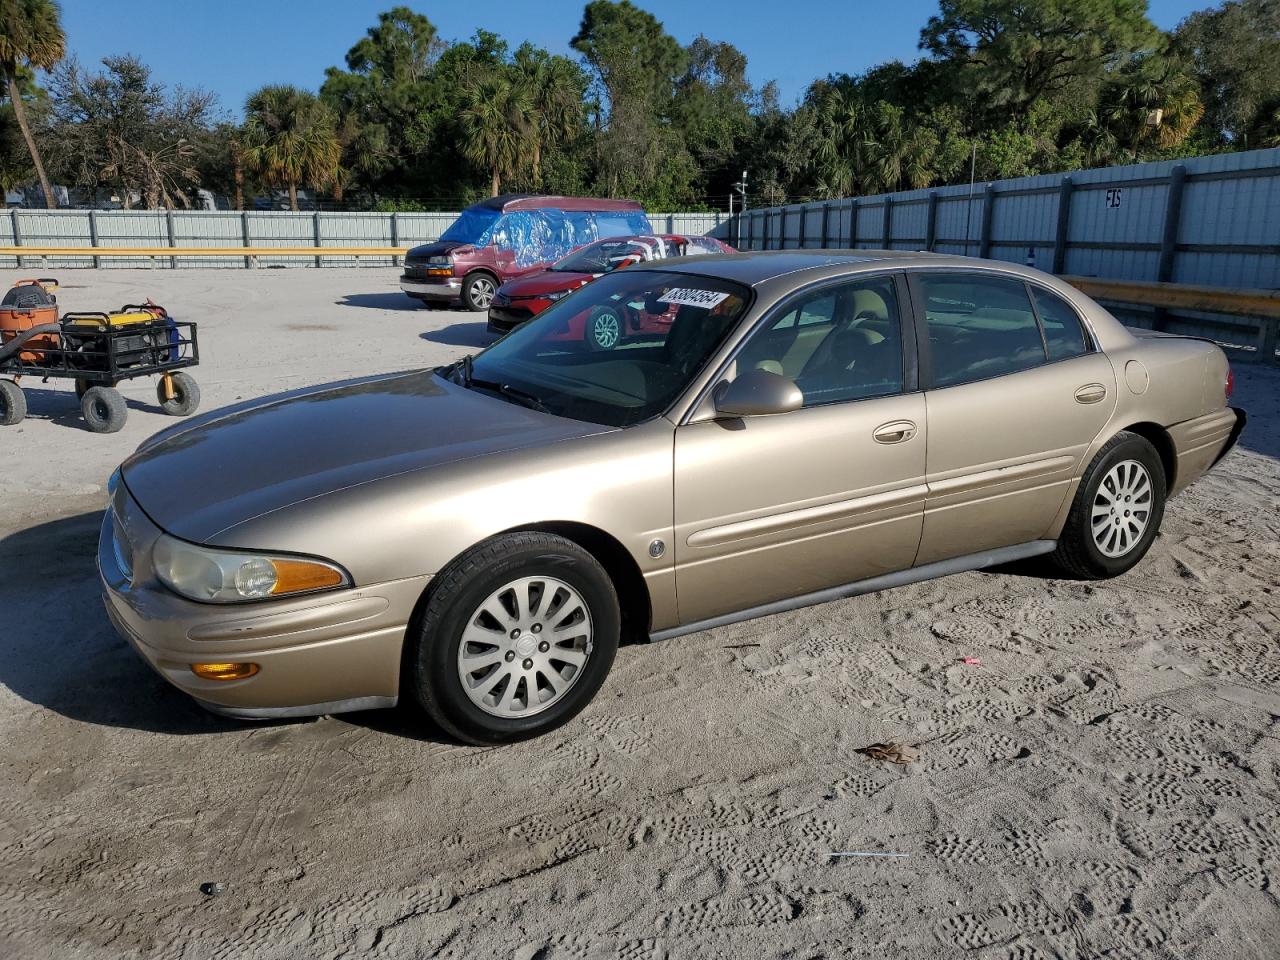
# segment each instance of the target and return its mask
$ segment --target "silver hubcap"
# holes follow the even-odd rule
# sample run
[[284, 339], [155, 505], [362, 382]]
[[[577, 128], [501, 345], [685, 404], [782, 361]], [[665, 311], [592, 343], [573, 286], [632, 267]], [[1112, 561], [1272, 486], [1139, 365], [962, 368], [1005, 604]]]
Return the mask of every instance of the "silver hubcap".
[[495, 288], [493, 283], [487, 279], [483, 278], [479, 278], [472, 283], [471, 290], [471, 298], [474, 304], [478, 307], [488, 307], [493, 299], [495, 292]]
[[593, 630], [588, 606], [573, 586], [552, 577], [527, 577], [510, 582], [489, 595], [470, 616], [458, 652], [458, 675], [470, 700], [487, 714], [516, 719], [542, 712], [563, 698], [577, 681], [592, 650]]
[[597, 344], [606, 349], [611, 348], [617, 343], [620, 335], [620, 328], [617, 316], [612, 313], [602, 313], [593, 320], [593, 335]]
[[1149, 525], [1153, 498], [1153, 489], [1148, 472], [1144, 466], [1136, 461], [1128, 460], [1115, 465], [1104, 477], [1095, 494], [1091, 517], [1092, 534], [1096, 545], [1105, 557], [1116, 558], [1125, 555], [1137, 545]]

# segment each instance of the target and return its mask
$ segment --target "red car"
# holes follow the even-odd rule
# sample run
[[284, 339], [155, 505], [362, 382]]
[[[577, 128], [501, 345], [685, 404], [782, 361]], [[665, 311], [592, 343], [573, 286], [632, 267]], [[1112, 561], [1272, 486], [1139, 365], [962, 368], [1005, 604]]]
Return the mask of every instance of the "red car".
[[[499, 288], [491, 303], [488, 315], [488, 331], [495, 333], [505, 333], [536, 315], [557, 301], [602, 275], [633, 264], [662, 258], [736, 252], [733, 247], [709, 236], [666, 235], [636, 236], [602, 239], [579, 248], [543, 272], [507, 282]], [[674, 315], [675, 306], [620, 303], [569, 318], [562, 338], [584, 340], [592, 350], [611, 350], [628, 337], [660, 332]]]

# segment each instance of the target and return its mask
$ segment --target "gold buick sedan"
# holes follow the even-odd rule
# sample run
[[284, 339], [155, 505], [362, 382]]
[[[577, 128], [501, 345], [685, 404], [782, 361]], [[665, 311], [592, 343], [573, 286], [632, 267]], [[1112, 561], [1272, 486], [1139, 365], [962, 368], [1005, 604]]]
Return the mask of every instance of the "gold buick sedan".
[[[151, 437], [113, 476], [98, 556], [107, 609], [117, 629], [163, 677], [213, 711], [239, 717], [288, 717], [392, 706], [409, 697], [459, 740], [491, 744], [539, 735], [573, 718], [603, 686], [621, 638], [664, 638], [884, 588], [1045, 554], [1066, 577], [1111, 578], [1137, 565], [1156, 537], [1167, 499], [1200, 477], [1234, 445], [1246, 418], [1228, 405], [1232, 382], [1225, 354], [1209, 341], [1130, 331], [1081, 292], [1047, 274], [1005, 263], [903, 252], [790, 251], [657, 261], [608, 274], [571, 294], [482, 352], [446, 367], [315, 387], [219, 410]], [[622, 331], [609, 350], [583, 340], [589, 317], [614, 315]]]

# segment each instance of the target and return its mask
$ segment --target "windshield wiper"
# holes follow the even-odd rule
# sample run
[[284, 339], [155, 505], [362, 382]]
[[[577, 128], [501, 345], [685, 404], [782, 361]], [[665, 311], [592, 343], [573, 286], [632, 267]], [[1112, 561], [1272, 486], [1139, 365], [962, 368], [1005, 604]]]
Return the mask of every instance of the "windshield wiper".
[[550, 412], [544, 403], [534, 395], [504, 383], [470, 377], [468, 381], [469, 387], [490, 390], [520, 405], [545, 413]]
[[477, 378], [473, 375], [473, 356], [468, 354], [454, 365], [454, 374], [461, 373], [461, 385], [469, 389], [478, 388], [492, 391], [523, 406], [545, 413], [551, 412], [540, 399], [532, 394], [501, 382]]

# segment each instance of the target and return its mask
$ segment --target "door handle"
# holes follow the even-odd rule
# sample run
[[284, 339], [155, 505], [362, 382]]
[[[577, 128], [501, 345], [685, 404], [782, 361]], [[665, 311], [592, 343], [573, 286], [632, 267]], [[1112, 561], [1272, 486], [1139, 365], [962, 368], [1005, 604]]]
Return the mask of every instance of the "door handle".
[[873, 432], [873, 438], [877, 443], [887, 444], [903, 442], [911, 439], [917, 432], [916, 423], [909, 421], [901, 420], [887, 423], [880, 426]]
[[1106, 397], [1107, 391], [1104, 385], [1099, 383], [1092, 383], [1080, 387], [1076, 390], [1074, 395], [1077, 402], [1084, 404], [1090, 404], [1099, 402]]

